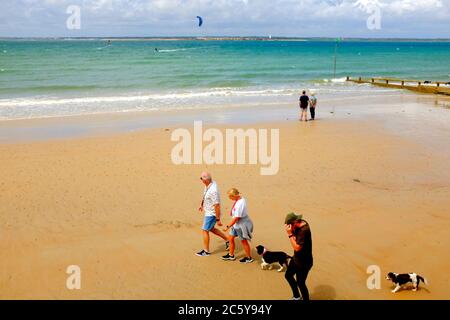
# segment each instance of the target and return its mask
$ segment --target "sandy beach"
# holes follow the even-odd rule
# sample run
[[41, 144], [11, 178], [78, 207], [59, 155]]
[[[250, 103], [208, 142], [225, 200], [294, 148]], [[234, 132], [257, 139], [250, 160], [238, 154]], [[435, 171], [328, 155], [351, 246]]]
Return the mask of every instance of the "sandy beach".
[[[217, 319], [225, 316], [276, 319], [326, 315], [331, 301], [333, 315], [361, 315], [354, 311], [354, 301], [373, 316], [400, 315], [407, 318], [438, 313], [431, 301], [450, 301], [450, 0], [212, 1], [87, 0], [77, 1], [0, 1], [0, 302], [10, 302], [14, 316], [25, 311], [50, 315], [93, 315], [92, 308], [86, 313], [78, 300], [99, 304], [99, 316], [109, 312], [128, 318], [134, 313], [184, 319]], [[77, 304], [76, 308], [65, 308], [59, 312], [61, 301]], [[31, 300], [33, 307], [20, 308], [17, 304]]]
[[[211, 172], [221, 191], [224, 222], [231, 220], [228, 214], [232, 204], [225, 196], [228, 188], [237, 187], [247, 199], [251, 216], [255, 225], [253, 247], [261, 243], [271, 250], [292, 251], [283, 227], [284, 216], [291, 211], [302, 213], [311, 226], [315, 264], [307, 281], [312, 299], [448, 299], [450, 292], [450, 265], [448, 232], [450, 225], [450, 134], [445, 125], [449, 111], [432, 103], [432, 98], [418, 97], [414, 107], [407, 103], [400, 108], [384, 105], [394, 113], [374, 116], [349, 116], [333, 119], [330, 115], [331, 106], [325, 106], [327, 115], [314, 122], [300, 123], [292, 117], [287, 120], [238, 125], [220, 125], [215, 128], [280, 128], [280, 169], [276, 176], [261, 176], [257, 165], [174, 165], [169, 157], [174, 144], [169, 138], [176, 126], [139, 130], [135, 132], [97, 135], [30, 142], [1, 143], [0, 152], [0, 299], [290, 299], [290, 289], [281, 272], [260, 270], [260, 259], [253, 250], [255, 262], [245, 265], [219, 259], [225, 253], [223, 242], [214, 237], [211, 246], [213, 256], [200, 258], [193, 254], [201, 248], [201, 214], [196, 211], [203, 190], [198, 176], [204, 168]], [[420, 273], [430, 281], [417, 292], [405, 290], [391, 294], [392, 284], [383, 278], [388, 271]], [[70, 265], [79, 265], [82, 271], [82, 290], [68, 290], [66, 268]], [[366, 284], [370, 264], [381, 268], [381, 290], [369, 290]], [[365, 102], [362, 98], [353, 104], [362, 108]], [[237, 257], [242, 256], [242, 248], [238, 243]], [[419, 108], [432, 111], [415, 112]], [[192, 129], [192, 122], [183, 126]]]

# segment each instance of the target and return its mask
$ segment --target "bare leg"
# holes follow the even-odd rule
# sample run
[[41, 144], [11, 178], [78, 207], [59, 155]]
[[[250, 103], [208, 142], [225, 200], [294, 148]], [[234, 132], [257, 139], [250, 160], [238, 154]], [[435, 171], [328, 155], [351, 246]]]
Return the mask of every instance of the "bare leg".
[[250, 246], [248, 242], [248, 240], [243, 240], [241, 241], [245, 252], [247, 257], [251, 257], [251, 253]]
[[230, 255], [233, 256], [234, 256], [235, 248], [235, 237], [230, 235], [228, 239], [230, 243], [229, 252]]
[[227, 236], [218, 229], [214, 227], [214, 228], [210, 231], [214, 234], [220, 237], [224, 240], [226, 241], [228, 240]]
[[208, 252], [209, 252], [209, 239], [210, 241], [209, 232], [204, 230], [202, 231], [203, 235], [203, 238], [204, 250]]

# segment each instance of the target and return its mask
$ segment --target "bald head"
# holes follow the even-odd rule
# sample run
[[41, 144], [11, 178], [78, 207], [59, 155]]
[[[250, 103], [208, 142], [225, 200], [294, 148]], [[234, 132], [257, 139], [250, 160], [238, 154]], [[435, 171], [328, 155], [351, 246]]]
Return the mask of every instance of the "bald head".
[[205, 171], [204, 170], [201, 174], [201, 178], [203, 182], [211, 182], [212, 180], [211, 174], [209, 172]]

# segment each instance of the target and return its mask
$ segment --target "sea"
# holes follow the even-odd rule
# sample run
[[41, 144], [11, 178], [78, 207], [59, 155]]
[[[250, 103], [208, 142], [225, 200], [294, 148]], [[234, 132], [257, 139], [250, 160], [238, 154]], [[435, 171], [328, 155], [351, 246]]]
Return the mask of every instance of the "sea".
[[346, 77], [386, 77], [450, 82], [450, 41], [343, 40], [338, 42], [333, 40], [285, 40], [270, 41], [248, 40], [243, 41], [223, 40], [178, 40], [82, 39], [0, 39], [0, 120], [58, 117], [81, 115], [188, 109], [220, 109], [229, 106], [237, 107], [296, 103], [301, 90], [315, 93], [319, 99], [333, 99], [353, 95], [358, 96], [388, 94], [393, 90], [345, 82]]

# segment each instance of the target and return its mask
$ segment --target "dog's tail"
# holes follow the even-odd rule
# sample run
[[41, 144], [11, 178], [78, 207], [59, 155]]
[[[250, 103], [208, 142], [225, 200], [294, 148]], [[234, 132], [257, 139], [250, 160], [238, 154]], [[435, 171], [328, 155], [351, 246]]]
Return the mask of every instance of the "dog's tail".
[[426, 285], [428, 285], [428, 283], [427, 279], [422, 277], [423, 276], [418, 275], [417, 278], [417, 279], [421, 281]]

